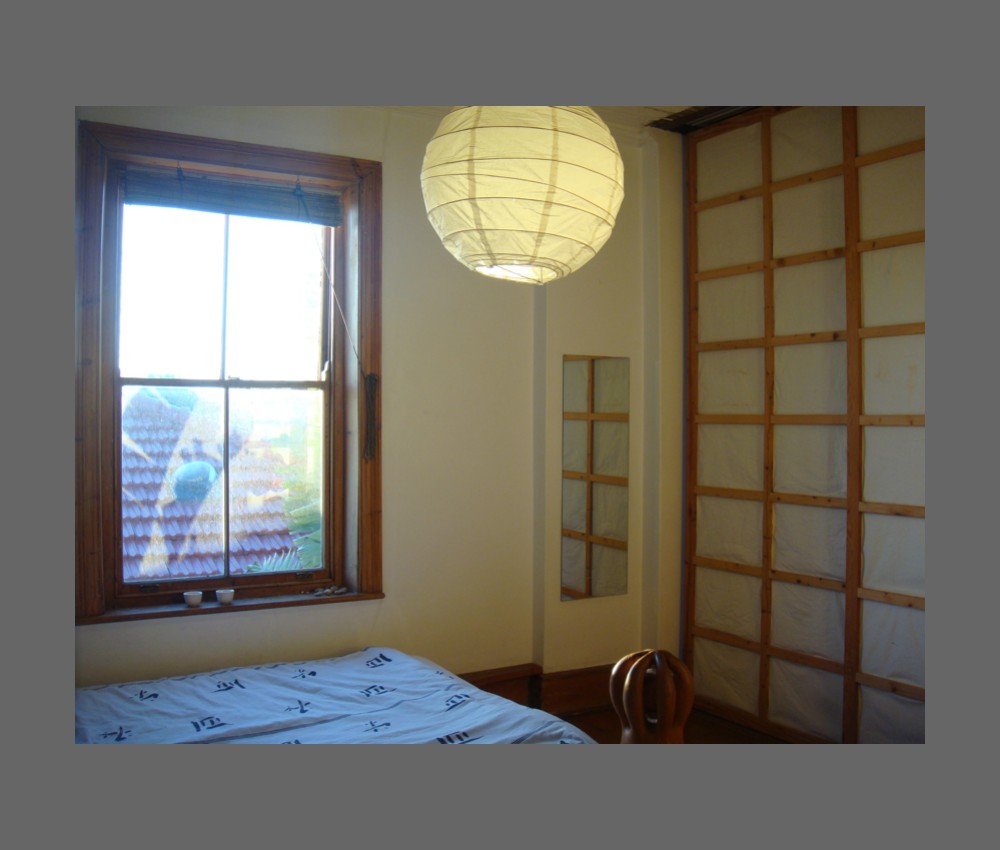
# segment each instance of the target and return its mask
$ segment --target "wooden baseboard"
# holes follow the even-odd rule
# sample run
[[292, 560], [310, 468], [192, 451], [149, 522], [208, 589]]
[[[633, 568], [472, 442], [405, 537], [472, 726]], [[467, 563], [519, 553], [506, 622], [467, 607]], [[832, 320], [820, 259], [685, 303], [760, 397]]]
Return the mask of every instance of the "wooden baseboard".
[[460, 674], [460, 678], [485, 691], [501, 696], [528, 707], [539, 708], [541, 703], [540, 690], [540, 683], [542, 676], [542, 666], [532, 663]]
[[553, 714], [564, 715], [579, 712], [604, 709], [611, 707], [609, 684], [612, 664], [545, 674], [541, 675], [541, 709]]
[[810, 734], [766, 721], [739, 709], [717, 703], [707, 698], [696, 697], [694, 708], [707, 714], [753, 730], [785, 742], [795, 744], [827, 744], [831, 742]]
[[544, 674], [541, 665], [531, 663], [506, 667], [460, 674], [460, 678], [484, 690], [533, 708], [539, 708], [553, 714], [562, 715], [611, 708], [609, 685], [612, 664]]

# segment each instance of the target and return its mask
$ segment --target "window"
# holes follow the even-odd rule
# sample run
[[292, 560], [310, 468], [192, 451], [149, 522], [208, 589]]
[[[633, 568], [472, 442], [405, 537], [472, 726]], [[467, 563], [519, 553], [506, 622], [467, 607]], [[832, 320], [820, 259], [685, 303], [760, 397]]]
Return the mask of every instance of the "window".
[[236, 609], [381, 596], [379, 459], [380, 165], [374, 162], [81, 122], [78, 151], [77, 238], [77, 622], [181, 614], [183, 591], [236, 587]]

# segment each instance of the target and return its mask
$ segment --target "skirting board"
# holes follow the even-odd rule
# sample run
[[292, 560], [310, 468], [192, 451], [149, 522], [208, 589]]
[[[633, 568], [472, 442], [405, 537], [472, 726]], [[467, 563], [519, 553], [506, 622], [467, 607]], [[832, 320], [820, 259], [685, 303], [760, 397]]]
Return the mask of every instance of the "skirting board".
[[545, 674], [541, 675], [541, 708], [550, 713], [558, 715], [609, 708], [611, 704], [610, 695], [610, 677], [613, 664], [591, 667]]
[[559, 715], [610, 708], [611, 704], [609, 686], [612, 664], [544, 674], [540, 665], [530, 663], [461, 674], [461, 678], [486, 691], [502, 696], [529, 707], [539, 708], [553, 714]]
[[542, 666], [532, 663], [461, 674], [461, 678], [483, 690], [506, 698], [523, 705], [534, 708], [539, 708], [541, 703], [541, 692]]

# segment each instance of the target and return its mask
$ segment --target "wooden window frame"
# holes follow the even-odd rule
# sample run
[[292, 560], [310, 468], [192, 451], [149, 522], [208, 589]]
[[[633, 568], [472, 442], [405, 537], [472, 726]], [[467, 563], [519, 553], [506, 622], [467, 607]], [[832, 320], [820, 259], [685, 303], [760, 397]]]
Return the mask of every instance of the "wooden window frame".
[[[76, 618], [77, 624], [214, 613], [381, 598], [381, 402], [377, 379], [381, 371], [381, 166], [379, 162], [91, 122], [78, 122], [77, 143], [76, 230]], [[342, 506], [348, 497], [346, 439], [357, 440], [357, 567], [345, 568], [344, 557], [333, 557], [321, 573], [171, 581], [142, 594], [121, 580], [120, 459], [120, 395], [117, 362], [118, 268], [121, 170], [129, 166], [177, 167], [259, 182], [340, 194], [344, 223], [334, 229], [334, 284], [347, 312], [357, 316], [353, 349], [343, 343], [344, 334], [333, 335], [341, 341], [333, 353], [329, 433], [336, 455], [331, 461], [326, 494], [337, 509], [327, 512], [325, 532], [329, 539], [344, 539]], [[209, 590], [224, 583], [238, 588], [235, 604], [222, 607], [210, 600], [197, 609], [183, 606], [182, 591], [190, 589]], [[357, 398], [355, 434], [349, 436], [342, 399], [351, 395]], [[314, 595], [332, 584], [349, 587], [347, 594]], [[334, 305], [331, 322], [341, 321]]]

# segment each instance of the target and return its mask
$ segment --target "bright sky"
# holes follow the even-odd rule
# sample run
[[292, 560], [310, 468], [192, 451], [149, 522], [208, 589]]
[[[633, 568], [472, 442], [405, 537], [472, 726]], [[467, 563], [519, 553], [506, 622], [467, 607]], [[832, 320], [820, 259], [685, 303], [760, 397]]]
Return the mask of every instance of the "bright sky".
[[286, 380], [317, 379], [322, 364], [319, 360], [322, 280], [321, 226], [234, 216], [229, 219], [229, 246], [227, 270], [225, 215], [147, 206], [125, 205], [122, 266], [120, 361], [123, 377], [165, 377], [219, 379], [222, 353], [222, 319], [224, 296], [228, 308], [226, 378]]

